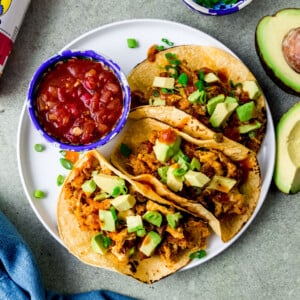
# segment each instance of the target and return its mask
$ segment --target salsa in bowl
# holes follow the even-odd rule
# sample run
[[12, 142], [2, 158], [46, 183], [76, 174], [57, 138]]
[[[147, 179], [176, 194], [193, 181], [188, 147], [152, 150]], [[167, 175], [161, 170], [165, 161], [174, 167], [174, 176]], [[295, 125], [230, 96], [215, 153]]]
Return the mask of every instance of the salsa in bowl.
[[105, 56], [91, 50], [79, 51], [65, 50], [44, 62], [36, 71], [29, 85], [27, 105], [30, 118], [35, 127], [47, 141], [64, 150], [82, 151], [97, 148], [106, 144], [120, 132], [126, 123], [130, 108], [130, 89], [126, 77], [117, 64]]

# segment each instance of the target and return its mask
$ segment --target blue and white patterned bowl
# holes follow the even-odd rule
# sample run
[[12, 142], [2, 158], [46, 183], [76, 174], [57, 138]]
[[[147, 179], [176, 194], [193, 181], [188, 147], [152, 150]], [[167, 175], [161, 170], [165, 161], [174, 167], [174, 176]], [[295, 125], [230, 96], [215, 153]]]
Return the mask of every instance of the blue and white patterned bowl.
[[240, 0], [238, 1], [234, 4], [224, 4], [222, 0], [220, 3], [215, 5], [213, 8], [208, 8], [204, 6], [197, 3], [196, 4], [196, 0], [182, 0], [190, 9], [196, 12], [207, 15], [211, 15], [218, 16], [230, 14], [236, 12], [237, 12], [248, 5], [253, 1], [251, 0]]
[[[131, 101], [131, 97], [130, 88], [125, 75], [118, 64], [102, 54], [97, 53], [91, 50], [79, 51], [66, 50], [44, 61], [35, 72], [30, 82], [27, 94], [27, 107], [29, 116], [34, 126], [47, 142], [61, 149], [80, 152], [97, 148], [105, 145], [118, 135], [125, 125], [127, 121], [130, 109]], [[123, 107], [122, 114], [112, 130], [95, 142], [83, 145], [75, 145], [61, 142], [46, 132], [39, 122], [37, 115], [37, 111], [35, 107], [36, 97], [36, 93], [41, 82], [45, 75], [53, 69], [56, 65], [72, 58], [85, 59], [89, 59], [97, 61], [101, 63], [107, 67], [115, 74], [119, 81], [122, 89], [123, 97]]]

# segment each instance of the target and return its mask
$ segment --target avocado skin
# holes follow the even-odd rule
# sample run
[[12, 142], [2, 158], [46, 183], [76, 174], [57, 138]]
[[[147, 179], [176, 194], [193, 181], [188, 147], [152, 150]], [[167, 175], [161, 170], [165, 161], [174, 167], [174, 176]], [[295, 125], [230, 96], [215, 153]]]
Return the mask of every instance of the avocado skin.
[[[260, 61], [264, 69], [267, 74], [279, 88], [288, 93], [296, 96], [300, 96], [300, 83], [299, 84], [299, 89], [297, 90], [294, 89], [287, 85], [277, 76], [276, 75], [272, 68], [268, 65], [264, 59], [263, 54], [258, 44], [258, 34], [257, 36], [258, 29], [262, 21], [265, 18], [270, 16], [263, 16], [259, 21], [256, 27], [255, 34], [255, 48]], [[293, 10], [300, 10], [299, 8], [287, 8], [279, 10], [277, 12], [272, 15], [271, 14], [271, 17], [275, 17], [279, 14], [284, 11]]]
[[[294, 194], [300, 191], [299, 169], [291, 159], [287, 156], [286, 160], [282, 161], [284, 156], [288, 151], [287, 138], [291, 132], [294, 128], [296, 124], [300, 122], [300, 102], [296, 102], [287, 112], [283, 114], [277, 125], [276, 132], [276, 159], [274, 172], [273, 176], [274, 182], [278, 189], [282, 192], [286, 194]], [[289, 128], [289, 130], [286, 129]], [[289, 180], [289, 182], [286, 181]]]

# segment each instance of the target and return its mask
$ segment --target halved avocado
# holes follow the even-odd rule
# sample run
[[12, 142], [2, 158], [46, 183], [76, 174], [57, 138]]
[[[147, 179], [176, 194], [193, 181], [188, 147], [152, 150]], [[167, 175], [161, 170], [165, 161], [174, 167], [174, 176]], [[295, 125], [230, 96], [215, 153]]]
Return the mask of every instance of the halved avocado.
[[[279, 11], [271, 16], [266, 16], [261, 19], [256, 27], [255, 40], [255, 44], [257, 53], [265, 70], [270, 77], [280, 87], [287, 92], [296, 95], [300, 95], [300, 54], [298, 43], [300, 43], [300, 8], [288, 8]], [[299, 69], [295, 68], [295, 64]]]
[[276, 149], [277, 147], [276, 159], [274, 175], [274, 181], [279, 190], [285, 193], [289, 193], [293, 194], [300, 191], [300, 158], [299, 154], [300, 144], [300, 102], [298, 102], [285, 113], [281, 118], [277, 126], [276, 131]]

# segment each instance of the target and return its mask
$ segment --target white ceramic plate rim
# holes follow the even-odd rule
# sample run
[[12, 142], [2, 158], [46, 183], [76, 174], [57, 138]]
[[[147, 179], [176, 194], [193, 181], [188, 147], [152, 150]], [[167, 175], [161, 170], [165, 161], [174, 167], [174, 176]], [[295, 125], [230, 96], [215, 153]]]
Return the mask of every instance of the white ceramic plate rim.
[[[185, 44], [192, 44], [209, 45], [218, 47], [235, 55], [232, 51], [216, 39], [194, 28], [175, 22], [156, 19], [137, 19], [133, 20], [126, 20], [105, 25], [90, 31], [78, 37], [62, 49], [86, 49], [91, 47], [95, 50], [108, 55], [121, 66], [126, 75], [134, 66], [145, 58], [147, 49], [153, 44], [163, 44], [160, 38], [167, 38], [176, 45]], [[19, 174], [25, 194], [34, 212], [42, 224], [57, 241], [63, 245], [58, 232], [56, 221], [56, 204], [60, 189], [56, 184], [56, 177], [63, 172], [68, 173], [59, 165], [59, 149], [47, 144], [44, 152], [38, 153], [34, 151], [34, 143], [46, 143], [30, 122], [25, 104], [22, 111], [18, 127], [17, 148], [17, 155]], [[207, 251], [207, 256], [200, 260], [194, 260], [183, 269], [188, 269], [199, 265], [211, 259], [229, 247], [245, 232], [258, 213], [266, 197], [272, 180], [275, 158], [275, 138], [274, 127], [269, 107], [267, 104], [267, 112], [268, 124], [265, 138], [258, 156], [261, 169], [262, 181], [262, 189], [258, 204], [251, 218], [236, 236], [225, 244], [215, 235], [210, 238]], [[130, 37], [137, 38], [140, 47], [133, 49], [128, 48], [125, 40]], [[33, 194], [34, 189], [41, 189], [46, 191], [46, 198], [40, 200], [34, 199]], [[115, 141], [114, 140], [100, 150], [107, 158]]]

